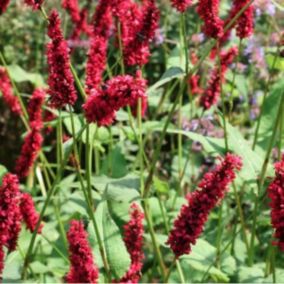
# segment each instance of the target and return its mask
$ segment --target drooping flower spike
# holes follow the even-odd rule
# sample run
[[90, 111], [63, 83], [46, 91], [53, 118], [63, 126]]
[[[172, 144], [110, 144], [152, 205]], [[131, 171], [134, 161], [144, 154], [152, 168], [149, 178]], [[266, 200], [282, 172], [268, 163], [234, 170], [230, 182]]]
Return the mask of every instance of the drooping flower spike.
[[23, 146], [22, 146], [20, 155], [16, 162], [15, 173], [21, 178], [22, 178], [26, 177], [29, 173], [40, 151], [42, 145], [43, 139], [43, 138], [40, 132], [42, 128], [42, 123], [35, 122], [32, 124], [32, 128], [25, 138]]
[[[219, 69], [219, 64], [214, 68], [211, 74], [208, 87], [206, 89], [200, 98], [200, 105], [206, 110], [210, 108], [218, 102], [220, 95], [221, 89], [221, 85], [224, 80], [225, 76], [227, 70], [229, 65], [233, 63], [233, 61], [236, 56], [239, 50], [235, 47], [231, 47], [227, 52], [222, 52], [220, 55], [220, 63], [221, 67]], [[219, 60], [218, 57], [217, 60]]]
[[74, 80], [71, 72], [70, 65], [69, 52], [66, 41], [64, 40], [60, 26], [60, 21], [58, 13], [56, 10], [53, 10], [49, 16], [48, 35], [52, 41], [47, 44], [47, 51], [48, 69], [49, 73], [48, 82], [49, 87], [48, 92], [50, 96], [50, 102], [52, 106], [59, 109], [65, 107], [67, 104], [72, 105], [74, 104], [77, 98], [76, 91], [74, 85]]
[[227, 154], [225, 158], [213, 171], [206, 173], [195, 191], [187, 196], [187, 204], [182, 206], [180, 213], [174, 222], [173, 228], [170, 232], [167, 242], [170, 246], [176, 257], [177, 258], [184, 254], [189, 254], [193, 246], [202, 232], [211, 210], [224, 198], [224, 196], [228, 189], [229, 184], [236, 178], [235, 171], [240, 170], [242, 166], [241, 158], [232, 154]]
[[284, 251], [284, 209], [283, 211], [284, 205], [284, 155], [282, 155], [282, 160], [274, 164], [275, 172], [275, 178], [270, 184], [268, 188], [268, 195], [271, 201], [270, 202], [271, 214], [270, 212], [271, 219], [271, 223], [275, 231], [274, 235], [277, 240], [275, 243], [281, 251]]
[[22, 113], [22, 111], [20, 103], [17, 97], [13, 94], [13, 90], [7, 71], [4, 67], [0, 67], [0, 91], [2, 94], [3, 99], [13, 113], [17, 115], [21, 115]]
[[70, 224], [70, 228], [67, 234], [67, 238], [69, 243], [69, 256], [71, 265], [68, 273], [65, 277], [66, 283], [97, 283], [98, 279], [99, 272], [97, 267], [94, 262], [91, 248], [88, 242], [88, 235], [84, 228], [83, 222], [74, 220]]
[[[27, 227], [32, 233], [35, 231], [37, 223], [38, 223], [39, 219], [39, 215], [35, 208], [34, 202], [31, 195], [28, 193], [23, 193], [21, 194], [20, 203], [20, 209], [22, 216], [23, 220], [25, 223]], [[41, 232], [43, 225], [44, 224], [41, 224], [38, 229], [37, 233], [41, 233]]]

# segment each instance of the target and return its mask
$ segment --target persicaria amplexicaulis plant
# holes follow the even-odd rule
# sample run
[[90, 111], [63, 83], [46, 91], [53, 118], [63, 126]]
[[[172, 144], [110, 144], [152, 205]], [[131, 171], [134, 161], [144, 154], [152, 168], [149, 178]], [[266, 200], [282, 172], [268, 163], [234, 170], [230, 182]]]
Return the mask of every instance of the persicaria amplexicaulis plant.
[[259, 282], [280, 282], [284, 247], [284, 164], [283, 147], [284, 103], [282, 75], [283, 64], [281, 8], [275, 1], [257, 0], [168, 0], [65, 0], [55, 1], [33, 0], [1, 0], [0, 8], [0, 282], [131, 283], [179, 283], [246, 282], [256, 275]]

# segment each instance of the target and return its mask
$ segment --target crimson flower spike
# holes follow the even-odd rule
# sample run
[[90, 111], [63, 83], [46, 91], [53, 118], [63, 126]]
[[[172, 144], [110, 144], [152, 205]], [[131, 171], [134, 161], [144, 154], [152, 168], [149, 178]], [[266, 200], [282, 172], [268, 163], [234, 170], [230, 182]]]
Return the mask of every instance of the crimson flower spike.
[[74, 24], [80, 21], [80, 10], [78, 0], [62, 0], [61, 6], [70, 14], [71, 18], [71, 19]]
[[238, 53], [238, 49], [236, 47], [232, 47], [226, 52], [222, 52], [220, 56], [221, 66], [220, 70], [219, 71], [219, 66], [216, 66], [213, 70], [210, 78], [208, 87], [206, 89], [200, 98], [200, 104], [205, 110], [209, 109], [218, 102], [219, 96], [220, 98], [221, 88], [220, 84], [224, 81], [225, 75], [229, 65], [232, 64], [235, 57]]
[[77, 98], [76, 91], [74, 85], [74, 80], [71, 72], [70, 65], [69, 51], [66, 42], [63, 37], [62, 32], [60, 28], [60, 21], [58, 13], [56, 10], [53, 10], [49, 16], [48, 35], [52, 41], [47, 44], [47, 56], [49, 76], [48, 81], [49, 88], [48, 91], [50, 98], [51, 106], [61, 109], [67, 105], [67, 104], [72, 105], [74, 104]]
[[203, 30], [205, 34], [209, 37], [217, 38], [221, 38], [223, 35], [223, 21], [219, 16], [219, 0], [199, 0], [198, 4], [197, 11], [200, 17], [204, 22]]
[[185, 254], [189, 254], [193, 246], [202, 232], [211, 210], [223, 199], [229, 185], [236, 177], [235, 172], [236, 170], [240, 170], [242, 166], [241, 158], [235, 155], [229, 153], [221, 163], [212, 171], [205, 174], [198, 186], [199, 189], [188, 195], [187, 198], [188, 204], [182, 206], [180, 213], [176, 220], [174, 222], [174, 226], [169, 235], [167, 243], [171, 248], [177, 258]]
[[128, 252], [131, 258], [131, 264], [129, 269], [121, 279], [116, 283], [138, 283], [141, 276], [141, 271], [143, 264], [144, 255], [142, 247], [143, 247], [143, 238], [144, 230], [143, 226], [144, 214], [136, 203], [131, 204], [130, 221], [124, 225], [124, 242], [126, 246]]
[[44, 0], [24, 0], [25, 4], [28, 4], [26, 5], [30, 6], [35, 10], [36, 10], [40, 9], [42, 4], [43, 4]]
[[271, 223], [275, 231], [274, 235], [277, 240], [275, 243], [281, 251], [284, 251], [284, 225], [283, 221], [284, 217], [284, 210], [283, 212], [284, 204], [284, 155], [282, 155], [282, 160], [274, 164], [275, 172], [275, 178], [270, 184], [268, 188], [268, 195], [271, 201], [270, 202], [271, 214], [270, 212], [271, 219]]
[[92, 250], [88, 242], [88, 235], [84, 228], [83, 222], [74, 220], [70, 224], [70, 228], [67, 234], [67, 238], [69, 243], [69, 256], [71, 265], [68, 273], [65, 277], [66, 283], [97, 283], [98, 281], [99, 272], [97, 267], [94, 263], [93, 259]]
[[192, 0], [171, 0], [172, 6], [175, 7], [178, 11], [182, 13], [186, 11], [187, 8], [191, 5], [192, 5]]
[[19, 183], [17, 176], [9, 173], [4, 175], [2, 180], [2, 184], [0, 187], [0, 217], [1, 215], [0, 222], [0, 246], [6, 246], [10, 252], [11, 251], [15, 250], [17, 243], [18, 236], [20, 232], [21, 228], [21, 222], [22, 218], [19, 207], [20, 200], [20, 196]]
[[22, 111], [20, 103], [17, 97], [13, 94], [13, 90], [7, 71], [4, 67], [0, 67], [0, 92], [2, 93], [3, 99], [13, 113], [17, 115], [21, 115], [22, 113]]
[[7, 9], [10, 2], [10, 0], [1, 0], [0, 5], [0, 15], [1, 15], [5, 12], [6, 12]]

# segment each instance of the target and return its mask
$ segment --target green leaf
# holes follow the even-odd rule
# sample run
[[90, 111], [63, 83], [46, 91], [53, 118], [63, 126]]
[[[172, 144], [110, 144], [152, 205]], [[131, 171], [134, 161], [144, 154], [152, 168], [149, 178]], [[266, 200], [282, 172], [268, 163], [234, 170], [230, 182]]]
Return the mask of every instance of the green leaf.
[[169, 186], [167, 182], [165, 181], [163, 181], [156, 176], [155, 175], [153, 180], [154, 184], [154, 187], [158, 193], [165, 194], [167, 194], [169, 191]]
[[107, 260], [108, 260], [111, 272], [116, 279], [119, 279], [126, 273], [130, 266], [131, 262], [130, 257], [128, 253], [118, 227], [114, 221], [113, 221], [109, 212], [106, 205], [104, 207], [103, 222], [103, 226], [104, 240], [106, 252]]
[[238, 272], [238, 281], [241, 283], [263, 283], [264, 274], [263, 269], [262, 269], [258, 266], [254, 265], [256, 266], [251, 267], [243, 266], [239, 267]]
[[282, 71], [284, 70], [284, 59], [282, 57], [278, 56], [277, 55], [275, 59], [275, 54], [268, 53], [265, 57], [268, 64], [269, 68], [272, 68]]
[[2, 165], [0, 165], [0, 185], [2, 184], [2, 180], [3, 176], [9, 171], [6, 169], [7, 168]]
[[27, 71], [21, 68], [20, 66], [16, 65], [9, 65], [8, 68], [10, 75], [12, 78], [12, 80], [18, 83], [19, 83], [27, 81], [31, 82], [33, 84], [38, 87], [43, 87], [45, 86], [43, 78], [40, 74], [27, 72]]
[[167, 83], [176, 78], [181, 78], [185, 75], [184, 74], [183, 70], [179, 67], [171, 67], [164, 73], [158, 82], [157, 82], [148, 89], [147, 92], [149, 94], [153, 92], [160, 87]]

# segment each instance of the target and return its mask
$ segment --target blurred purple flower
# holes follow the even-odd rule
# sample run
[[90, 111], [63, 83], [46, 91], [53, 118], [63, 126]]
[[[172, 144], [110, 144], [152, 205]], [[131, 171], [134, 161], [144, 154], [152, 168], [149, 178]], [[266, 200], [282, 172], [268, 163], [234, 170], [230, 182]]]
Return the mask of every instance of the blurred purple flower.
[[163, 30], [159, 28], [155, 30], [155, 33], [154, 40], [153, 40], [155, 45], [157, 46], [163, 44], [164, 40], [165, 40]]
[[255, 12], [257, 17], [261, 16], [262, 14], [266, 14], [271, 16], [275, 15], [276, 10], [275, 5], [271, 2], [273, 1], [267, 0], [256, 0], [254, 4], [255, 6]]
[[197, 34], [193, 34], [191, 38], [191, 40], [194, 44], [198, 44], [202, 43], [205, 39], [205, 35], [203, 33], [199, 33]]

